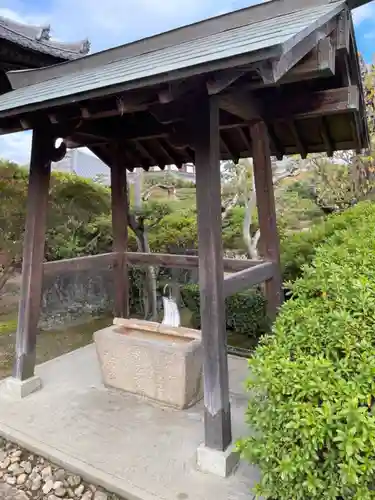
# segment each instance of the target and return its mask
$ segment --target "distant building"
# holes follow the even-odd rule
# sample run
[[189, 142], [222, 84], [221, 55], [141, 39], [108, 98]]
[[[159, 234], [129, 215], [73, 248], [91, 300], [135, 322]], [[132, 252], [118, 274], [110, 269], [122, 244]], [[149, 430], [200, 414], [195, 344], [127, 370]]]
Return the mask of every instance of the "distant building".
[[110, 185], [110, 171], [107, 165], [95, 156], [79, 149], [69, 149], [65, 157], [60, 161], [52, 164], [52, 171], [57, 171], [75, 174], [81, 177], [99, 181], [105, 185]]
[[[63, 160], [52, 164], [52, 171], [58, 171], [65, 172], [77, 175], [84, 178], [95, 180], [105, 185], [110, 185], [110, 171], [107, 165], [95, 156], [79, 149], [69, 149]], [[174, 165], [167, 166], [163, 172], [159, 167], [151, 167], [149, 171], [153, 174], [158, 174], [162, 175], [166, 172], [178, 178], [195, 183], [195, 166], [191, 164], [185, 164], [180, 170]], [[135, 173], [128, 173], [128, 177], [129, 183], [133, 183], [135, 179]]]

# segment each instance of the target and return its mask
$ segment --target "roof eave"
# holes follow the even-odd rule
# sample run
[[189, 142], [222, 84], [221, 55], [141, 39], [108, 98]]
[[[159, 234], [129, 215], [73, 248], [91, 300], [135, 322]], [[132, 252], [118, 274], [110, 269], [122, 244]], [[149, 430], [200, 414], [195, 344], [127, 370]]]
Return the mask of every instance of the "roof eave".
[[229, 58], [188, 67], [171, 72], [158, 74], [151, 77], [141, 79], [83, 92], [70, 95], [55, 99], [46, 100], [36, 103], [6, 110], [0, 111], [0, 119], [13, 117], [54, 107], [62, 106], [77, 103], [84, 100], [104, 97], [113, 95], [119, 92], [124, 92], [149, 87], [182, 79], [186, 79], [224, 69], [232, 68], [262, 61], [271, 60], [281, 56], [283, 48], [281, 43], [273, 46], [250, 53]]

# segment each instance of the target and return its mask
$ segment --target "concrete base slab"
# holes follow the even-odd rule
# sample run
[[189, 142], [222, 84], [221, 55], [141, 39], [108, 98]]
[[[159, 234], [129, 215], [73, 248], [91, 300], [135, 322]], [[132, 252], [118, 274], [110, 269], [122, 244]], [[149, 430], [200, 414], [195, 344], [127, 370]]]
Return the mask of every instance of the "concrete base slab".
[[[235, 474], [225, 478], [197, 470], [196, 455], [197, 449], [204, 440], [204, 406], [202, 402], [187, 410], [182, 411], [154, 404], [142, 398], [107, 388], [103, 385], [95, 348], [91, 345], [57, 358], [37, 367], [35, 372], [43, 381], [43, 389], [24, 399], [9, 399], [0, 389], [0, 434], [82, 477], [92, 484], [97, 484], [127, 500], [229, 500], [252, 500], [251, 490], [259, 478], [258, 470], [246, 463], [241, 462]], [[232, 428], [234, 439], [250, 434], [244, 418], [249, 398], [244, 394], [243, 383], [247, 375], [247, 360], [229, 357], [230, 400], [232, 413]]]
[[235, 449], [231, 447], [224, 451], [215, 450], [207, 447], [203, 444], [197, 449], [197, 466], [200, 471], [210, 473], [225, 478], [232, 474], [238, 466], [240, 458], [240, 454]]
[[35, 376], [26, 380], [22, 380], [12, 377], [8, 378], [2, 385], [1, 387], [5, 396], [17, 400], [25, 398], [31, 394], [41, 389], [42, 387], [42, 381], [40, 377]]

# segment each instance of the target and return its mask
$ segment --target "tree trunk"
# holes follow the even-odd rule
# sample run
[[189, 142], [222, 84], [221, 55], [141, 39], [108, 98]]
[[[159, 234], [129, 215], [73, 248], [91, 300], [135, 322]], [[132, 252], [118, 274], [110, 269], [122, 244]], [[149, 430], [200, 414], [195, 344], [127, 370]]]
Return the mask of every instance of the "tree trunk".
[[[156, 281], [156, 274], [153, 266], [147, 266], [145, 275], [144, 312], [145, 319], [157, 320], [157, 304]], [[138, 251], [141, 253], [149, 253], [150, 251], [147, 234], [147, 232], [141, 219], [141, 222], [137, 221], [134, 215], [129, 213], [129, 226], [135, 234], [137, 242]]]

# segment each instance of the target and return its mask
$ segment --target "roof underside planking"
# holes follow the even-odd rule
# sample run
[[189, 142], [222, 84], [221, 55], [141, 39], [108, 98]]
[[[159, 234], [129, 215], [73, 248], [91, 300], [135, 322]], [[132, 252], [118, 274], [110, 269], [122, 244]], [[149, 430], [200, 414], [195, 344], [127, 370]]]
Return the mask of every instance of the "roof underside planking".
[[363, 149], [369, 144], [357, 51], [350, 10], [344, 1], [304, 0], [302, 9], [300, 0], [275, 0], [140, 41], [69, 62], [38, 70], [10, 72], [8, 76], [14, 90], [0, 98], [0, 126], [2, 134], [42, 126], [54, 126], [57, 136], [64, 137], [71, 147], [87, 146], [109, 165], [112, 161], [112, 142], [121, 141], [123, 161], [127, 168], [176, 165], [195, 161], [190, 139], [194, 125], [188, 117], [199, 94], [208, 93], [219, 101], [221, 159], [235, 159], [252, 156], [252, 146], [248, 128], [249, 121], [262, 119], [267, 125], [272, 153], [280, 158], [285, 154], [300, 153], [304, 158], [308, 153], [326, 151], [330, 156], [336, 149]]

